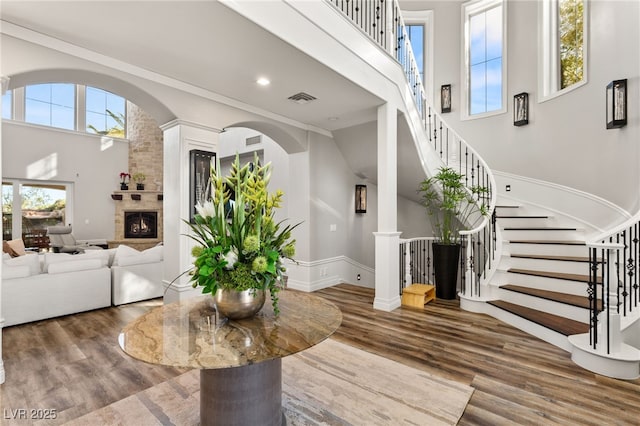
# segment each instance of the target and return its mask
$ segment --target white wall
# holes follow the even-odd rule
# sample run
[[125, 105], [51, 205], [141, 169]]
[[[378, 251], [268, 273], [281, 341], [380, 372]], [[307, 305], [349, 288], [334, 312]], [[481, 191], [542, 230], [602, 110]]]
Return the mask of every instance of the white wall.
[[128, 142], [119, 140], [38, 126], [27, 125], [5, 120], [2, 127], [2, 162], [3, 178], [38, 180], [50, 180], [73, 184], [73, 233], [77, 239], [113, 239], [115, 230], [114, 226], [114, 202], [109, 195], [119, 188], [119, 173], [128, 170]]
[[[640, 1], [590, 1], [590, 25], [588, 63], [588, 85], [551, 100], [539, 104], [538, 81], [538, 1], [508, 1], [508, 48], [507, 113], [484, 119], [460, 121], [460, 94], [463, 89], [460, 74], [462, 36], [461, 21], [461, 1], [413, 1], [401, 2], [406, 9], [433, 9], [435, 18], [435, 82], [437, 90], [443, 84], [452, 84], [453, 97], [452, 113], [443, 115], [444, 119], [475, 148], [493, 169], [568, 186], [606, 199], [629, 211], [635, 211], [639, 208], [640, 152], [640, 54]], [[623, 129], [605, 130], [605, 87], [611, 80], [628, 78], [628, 125]], [[529, 125], [520, 127], [513, 126], [513, 95], [524, 91], [529, 93], [530, 111]]]

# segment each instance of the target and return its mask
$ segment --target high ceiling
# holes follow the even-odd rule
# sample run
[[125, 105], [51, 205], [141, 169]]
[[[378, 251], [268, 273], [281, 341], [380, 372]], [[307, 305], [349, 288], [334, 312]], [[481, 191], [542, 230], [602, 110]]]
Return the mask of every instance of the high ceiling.
[[[379, 99], [320, 63], [216, 1], [15, 1], [3, 0], [0, 11], [3, 20], [163, 75], [306, 124], [329, 130], [335, 130], [375, 119], [375, 107], [382, 103]], [[287, 99], [301, 91], [318, 99], [303, 105]], [[263, 76], [269, 78], [271, 84], [265, 87], [256, 84], [256, 80]]]

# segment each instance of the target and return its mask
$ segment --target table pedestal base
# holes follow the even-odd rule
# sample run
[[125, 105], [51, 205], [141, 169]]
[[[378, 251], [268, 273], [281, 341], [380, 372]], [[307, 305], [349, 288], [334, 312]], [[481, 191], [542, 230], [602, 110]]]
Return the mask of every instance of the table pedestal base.
[[282, 401], [282, 379], [281, 358], [240, 367], [215, 369], [202, 369], [200, 373], [200, 421], [202, 426], [217, 425], [270, 425], [279, 426], [283, 424]]

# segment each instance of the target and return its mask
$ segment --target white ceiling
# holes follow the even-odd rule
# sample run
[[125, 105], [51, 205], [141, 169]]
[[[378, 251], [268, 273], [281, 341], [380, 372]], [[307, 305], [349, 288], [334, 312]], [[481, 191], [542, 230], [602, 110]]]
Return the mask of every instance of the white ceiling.
[[[0, 11], [3, 20], [172, 78], [278, 114], [296, 121], [331, 131], [375, 119], [375, 107], [381, 104], [381, 100], [295, 48], [216, 1], [24, 1], [11, 1], [3, 0]], [[318, 99], [307, 104], [300, 105], [286, 98], [303, 91]], [[268, 87], [256, 85], [257, 77], [266, 76], [272, 81]]]

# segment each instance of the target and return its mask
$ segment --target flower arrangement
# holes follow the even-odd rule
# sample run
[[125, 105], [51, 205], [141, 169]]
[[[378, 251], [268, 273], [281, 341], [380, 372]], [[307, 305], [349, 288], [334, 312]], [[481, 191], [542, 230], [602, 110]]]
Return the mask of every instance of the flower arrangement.
[[131, 176], [129, 173], [125, 172], [121, 172], [119, 176], [121, 185], [123, 185], [127, 184], [128, 180], [129, 178], [130, 180]]
[[[185, 221], [193, 231], [193, 235], [188, 235], [199, 244], [192, 249], [192, 254], [195, 259], [191, 279], [193, 287], [202, 286], [202, 293], [215, 295], [219, 288], [233, 289], [239, 291], [254, 289], [269, 290], [275, 314], [279, 313], [277, 296], [285, 269], [282, 263], [283, 258], [292, 259], [295, 254], [295, 240], [291, 240], [291, 231], [300, 224], [282, 226], [284, 221], [276, 223], [274, 219], [275, 209], [280, 207], [283, 192], [279, 190], [270, 194], [267, 189], [271, 174], [271, 165], [260, 166], [256, 155], [253, 163], [241, 167], [237, 154], [229, 176], [223, 177], [219, 175], [219, 161], [216, 168], [211, 170], [211, 200], [196, 206], [197, 213], [193, 223]], [[231, 201], [232, 191], [236, 199]]]

